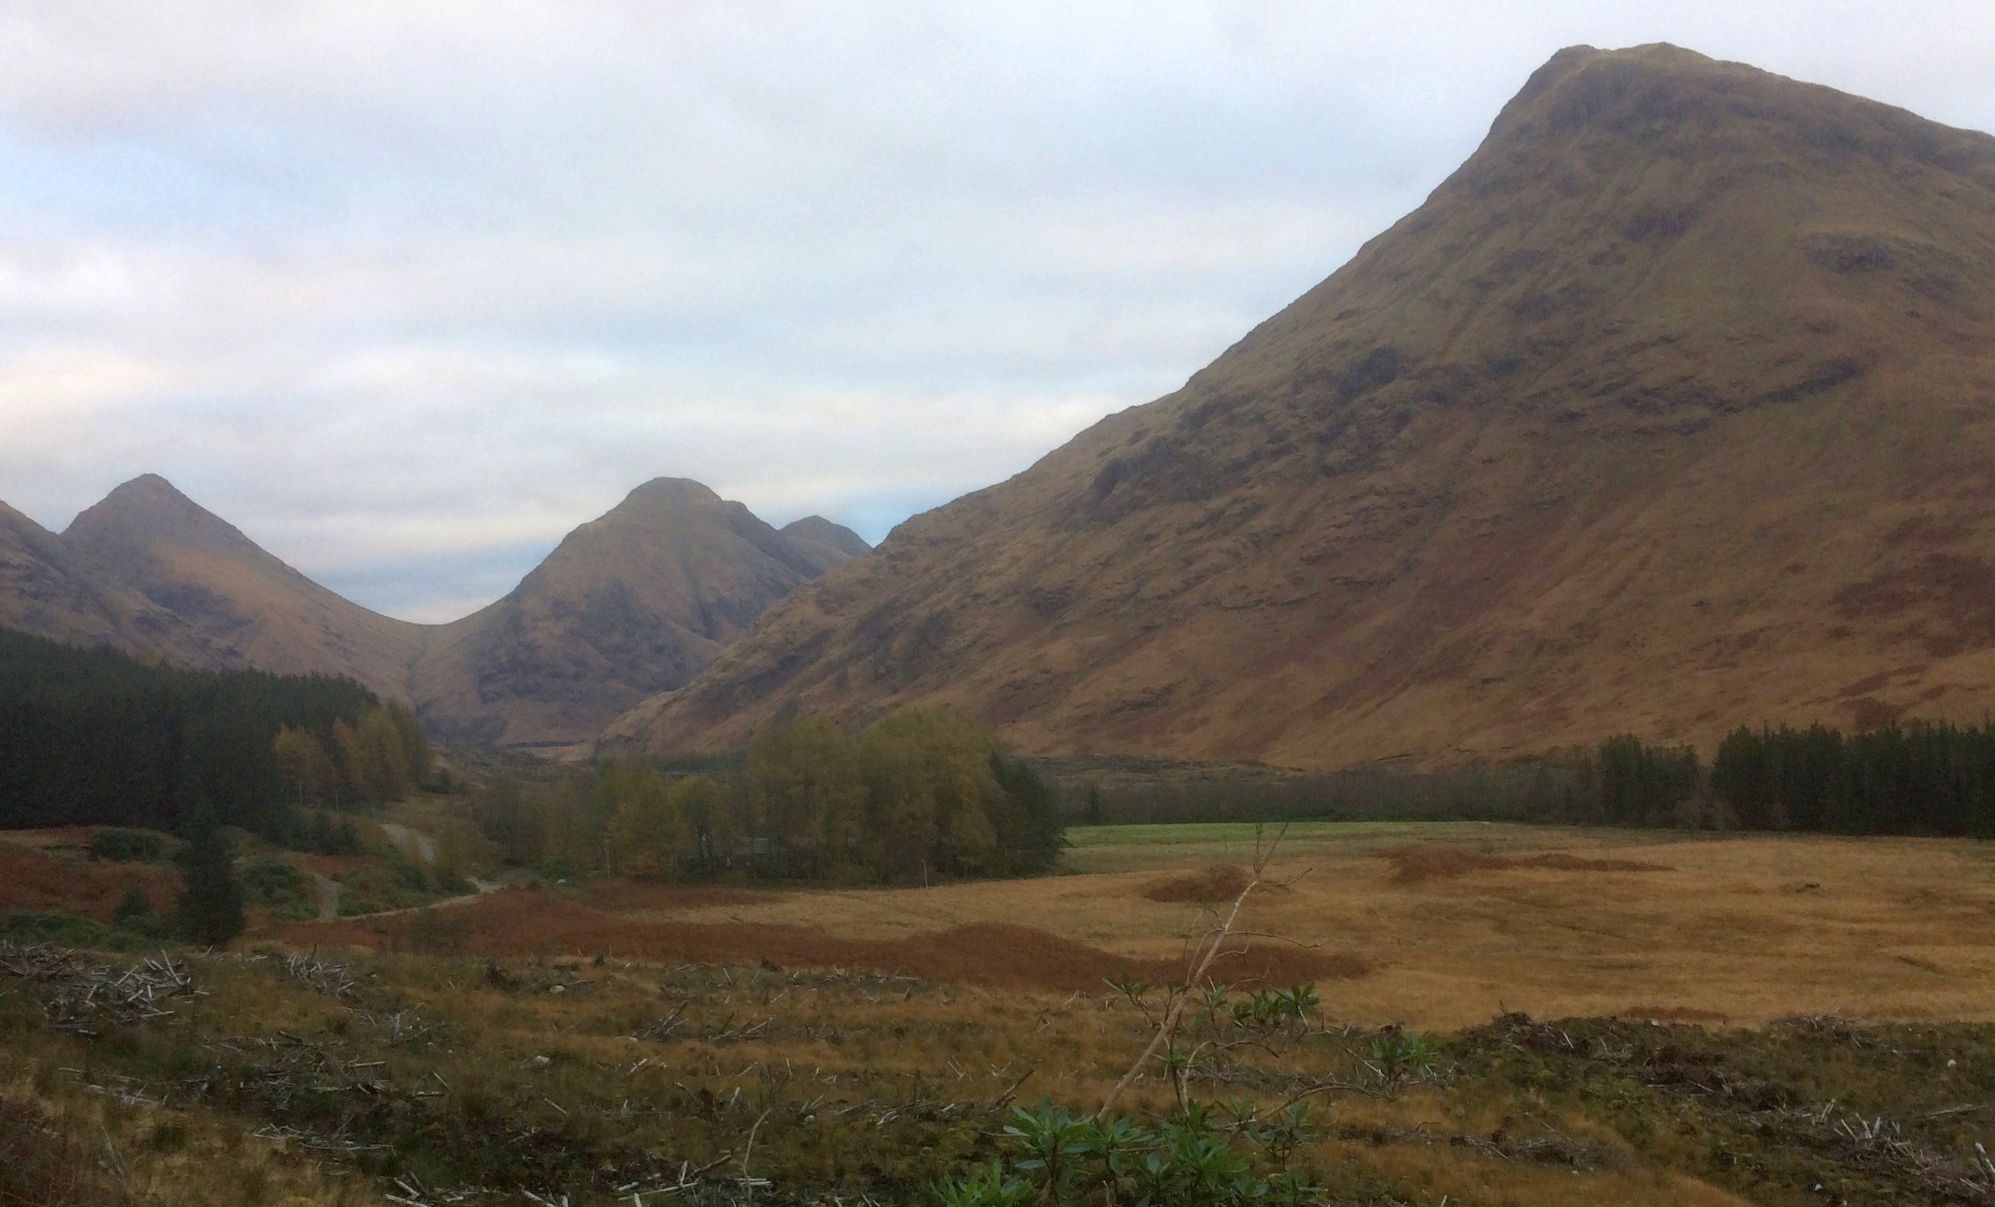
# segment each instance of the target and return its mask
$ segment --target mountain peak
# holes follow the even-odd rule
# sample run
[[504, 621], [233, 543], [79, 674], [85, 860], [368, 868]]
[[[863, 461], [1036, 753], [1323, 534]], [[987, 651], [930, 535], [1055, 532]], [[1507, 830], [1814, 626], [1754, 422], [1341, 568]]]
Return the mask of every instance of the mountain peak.
[[1954, 170], [1995, 165], [1995, 140], [1983, 134], [1952, 129], [1887, 104], [1788, 78], [1742, 63], [1719, 60], [1666, 42], [1617, 49], [1571, 46], [1556, 52], [1499, 113], [1484, 151], [1514, 142], [1566, 141], [1604, 135], [1635, 141], [1654, 158], [1680, 158], [1741, 150], [1768, 155], [1807, 154], [1827, 161], [1859, 156], [1881, 161], [1904, 157]]
[[236, 528], [193, 501], [162, 476], [147, 472], [116, 487], [97, 503], [78, 515], [63, 534], [66, 540], [103, 552], [106, 546], [142, 546], [164, 541], [267, 555]]
[[189, 507], [197, 506], [167, 479], [159, 474], [147, 472], [139, 475], [113, 488], [99, 504], [116, 500], [122, 503], [141, 503], [147, 505], [167, 504]]
[[662, 476], [650, 480], [631, 490], [624, 501], [624, 505], [667, 506], [714, 506], [727, 502], [708, 486], [693, 479]]
[[791, 539], [827, 548], [847, 557], [857, 557], [869, 552], [872, 547], [853, 530], [819, 515], [809, 515], [785, 525], [779, 532]]
[[129, 490], [147, 490], [168, 492], [176, 495], [180, 493], [168, 479], [156, 473], [146, 471], [115, 488], [113, 492]]

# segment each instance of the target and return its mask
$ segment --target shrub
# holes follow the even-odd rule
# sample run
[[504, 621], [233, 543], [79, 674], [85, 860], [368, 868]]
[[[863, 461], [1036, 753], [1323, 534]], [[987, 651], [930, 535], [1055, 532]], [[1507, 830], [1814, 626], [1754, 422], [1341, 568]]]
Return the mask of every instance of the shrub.
[[1310, 1129], [1308, 1106], [1296, 1103], [1271, 1120], [1249, 1115], [1221, 1124], [1209, 1108], [1193, 1103], [1154, 1123], [1124, 1116], [1104, 1117], [1076, 1114], [1045, 1100], [1036, 1107], [1015, 1107], [1001, 1134], [1011, 1150], [1008, 1171], [1001, 1162], [935, 1188], [944, 1207], [1005, 1207], [1032, 1202], [1061, 1204], [1140, 1203], [1194, 1207], [1252, 1204], [1290, 1204], [1311, 1201], [1315, 1190], [1301, 1172], [1285, 1166]]
[[152, 860], [161, 857], [165, 843], [160, 835], [145, 831], [106, 826], [96, 831], [89, 840], [88, 851], [91, 858], [118, 862]]
[[[1168, 1017], [1174, 1004], [1185, 1008], [1201, 1041], [1191, 1049], [1169, 1042], [1157, 1056], [1174, 1091], [1175, 1108], [1159, 1116], [1076, 1113], [1047, 1099], [1035, 1107], [1014, 1107], [1000, 1134], [1007, 1150], [1000, 1162], [936, 1186], [936, 1195], [946, 1207], [1000, 1207], [1020, 1203], [1108, 1205], [1140, 1202], [1154, 1207], [1298, 1203], [1319, 1201], [1309, 1172], [1295, 1164], [1299, 1152], [1319, 1131], [1310, 1105], [1299, 1098], [1267, 1111], [1246, 1100], [1221, 1105], [1194, 1099], [1187, 1091], [1230, 1048], [1243, 1045], [1266, 1051], [1308, 1037], [1321, 1004], [1312, 985], [1239, 992], [1225, 985], [1168, 988], [1161, 1008], [1145, 1000], [1152, 987], [1139, 980], [1108, 982], [1149, 1018]], [[1432, 1066], [1434, 1048], [1420, 1036], [1397, 1031], [1389, 1036], [1393, 1072], [1379, 1074], [1379, 1092], [1388, 1092]]]
[[282, 917], [295, 920], [306, 920], [316, 917], [318, 912], [310, 879], [293, 865], [277, 859], [261, 858], [250, 862], [239, 871], [238, 878], [244, 899], [247, 903], [270, 908]]
[[152, 916], [154, 912], [152, 902], [141, 885], [134, 883], [129, 885], [114, 907], [112, 919], [114, 925], [122, 925], [131, 921]]

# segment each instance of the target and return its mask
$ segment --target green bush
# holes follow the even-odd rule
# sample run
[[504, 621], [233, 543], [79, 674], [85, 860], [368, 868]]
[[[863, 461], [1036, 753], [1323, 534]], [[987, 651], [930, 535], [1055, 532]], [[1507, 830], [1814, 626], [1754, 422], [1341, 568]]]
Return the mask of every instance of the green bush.
[[245, 901], [250, 904], [268, 907], [284, 918], [304, 921], [318, 916], [313, 883], [309, 877], [291, 864], [272, 858], [260, 858], [247, 863], [237, 874]]
[[1190, 1103], [1168, 1118], [1154, 1121], [1075, 1114], [1046, 1100], [1036, 1107], [1015, 1107], [1001, 1134], [1010, 1149], [1008, 1160], [973, 1171], [969, 1176], [937, 1185], [935, 1194], [945, 1207], [1011, 1207], [1028, 1203], [1077, 1204], [1139, 1203], [1183, 1207], [1256, 1204], [1296, 1204], [1311, 1201], [1316, 1191], [1300, 1171], [1285, 1166], [1310, 1129], [1307, 1107], [1298, 1103], [1268, 1121], [1249, 1115], [1221, 1124], [1206, 1106]]
[[158, 833], [114, 827], [105, 827], [96, 831], [89, 840], [88, 851], [92, 859], [116, 861], [140, 861], [158, 859], [164, 852], [164, 840]]
[[137, 919], [151, 917], [154, 913], [154, 908], [149, 896], [140, 884], [134, 883], [128, 886], [114, 908], [112, 920], [114, 925], [121, 925]]

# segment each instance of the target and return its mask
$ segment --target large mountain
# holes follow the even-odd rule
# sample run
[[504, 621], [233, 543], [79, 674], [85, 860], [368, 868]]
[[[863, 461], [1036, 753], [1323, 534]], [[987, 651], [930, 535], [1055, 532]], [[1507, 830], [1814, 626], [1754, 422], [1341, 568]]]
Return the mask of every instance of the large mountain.
[[374, 613], [315, 583], [153, 474], [119, 486], [57, 536], [0, 503], [0, 625], [87, 644], [105, 644], [194, 666], [343, 674], [384, 695], [413, 700], [435, 735], [455, 742], [540, 745], [582, 742], [644, 695], [679, 685], [780, 596], [867, 548], [853, 533], [814, 516], [791, 526], [803, 535], [788, 537], [697, 483], [662, 479], [639, 488], [617, 509], [575, 531], [506, 598], [452, 625], [416, 625]]
[[900, 703], [953, 702], [994, 720], [1029, 750], [1249, 759], [1318, 767], [1403, 755], [1432, 760], [1538, 750], [1622, 730], [1707, 743], [1735, 723], [1786, 719], [1868, 723], [1898, 712], [1977, 717], [1995, 705], [1995, 138], [1940, 126], [1890, 107], [1665, 46], [1559, 52], [1502, 111], [1480, 149], [1421, 206], [1167, 397], [1108, 418], [1013, 479], [906, 522], [867, 560], [789, 597], [688, 687], [637, 709], [616, 728], [659, 749], [730, 745], [779, 710], [803, 705], [859, 719]]

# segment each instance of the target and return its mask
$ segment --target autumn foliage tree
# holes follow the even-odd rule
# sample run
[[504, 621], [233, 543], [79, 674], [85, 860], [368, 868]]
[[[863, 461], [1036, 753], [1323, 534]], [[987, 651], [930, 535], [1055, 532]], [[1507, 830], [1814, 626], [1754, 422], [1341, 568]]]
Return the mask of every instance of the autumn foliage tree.
[[1050, 869], [1064, 841], [1051, 790], [1026, 764], [1007, 755], [990, 727], [947, 709], [897, 711], [858, 735], [823, 716], [801, 715], [770, 725], [753, 738], [740, 769], [732, 774], [665, 776], [650, 759], [628, 755], [604, 759], [590, 771], [565, 773], [543, 783], [495, 782], [477, 809], [486, 832], [515, 863], [570, 867], [593, 866], [646, 877], [709, 875], [728, 869], [789, 878], [918, 882], [924, 879], [1025, 874]]

